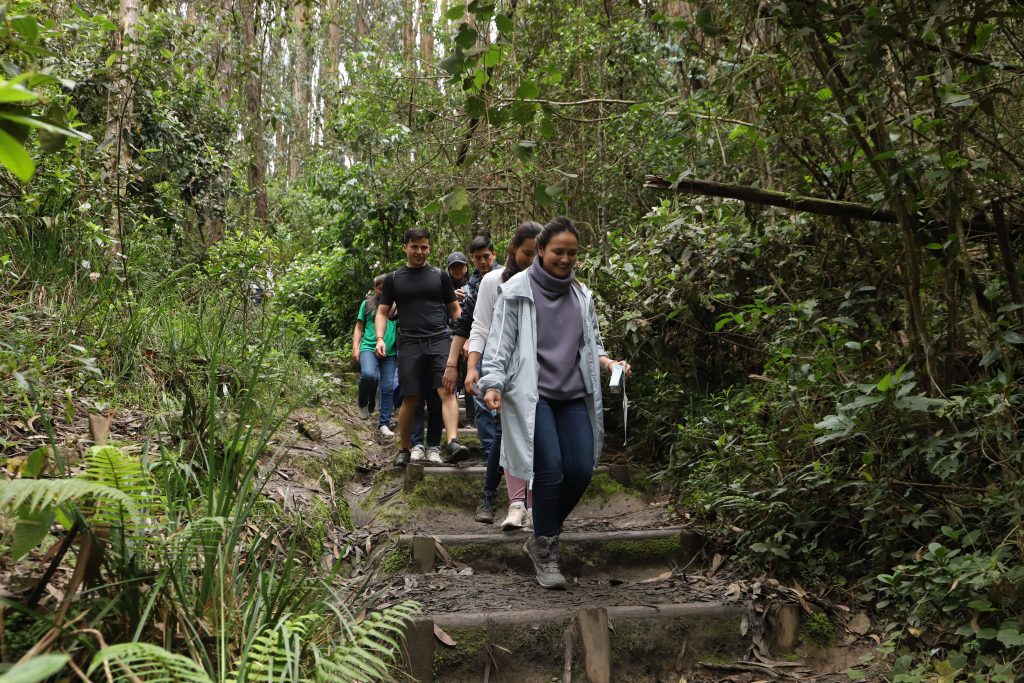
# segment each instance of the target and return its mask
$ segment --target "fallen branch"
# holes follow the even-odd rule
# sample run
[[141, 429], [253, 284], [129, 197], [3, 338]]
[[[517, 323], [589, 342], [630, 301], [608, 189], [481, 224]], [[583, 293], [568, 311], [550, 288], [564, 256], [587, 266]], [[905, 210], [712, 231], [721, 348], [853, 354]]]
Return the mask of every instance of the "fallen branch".
[[754, 203], [768, 205], [821, 215], [855, 218], [893, 224], [898, 223], [895, 212], [858, 203], [803, 196], [746, 186], [732, 185], [712, 181], [688, 178], [681, 178], [673, 182], [658, 176], [647, 176], [645, 188], [658, 190], [728, 198]]
[[[897, 225], [898, 220], [894, 211], [865, 204], [792, 194], [747, 186], [735, 185], [700, 179], [680, 178], [673, 182], [661, 176], [649, 175], [646, 179], [645, 188], [657, 190], [734, 199], [756, 204], [768, 205], [807, 213], [865, 220]], [[993, 226], [985, 217], [964, 220], [964, 225], [973, 235], [993, 233]], [[942, 226], [938, 222], [924, 225], [927, 231]], [[1012, 225], [1013, 229], [1020, 230], [1020, 225]]]

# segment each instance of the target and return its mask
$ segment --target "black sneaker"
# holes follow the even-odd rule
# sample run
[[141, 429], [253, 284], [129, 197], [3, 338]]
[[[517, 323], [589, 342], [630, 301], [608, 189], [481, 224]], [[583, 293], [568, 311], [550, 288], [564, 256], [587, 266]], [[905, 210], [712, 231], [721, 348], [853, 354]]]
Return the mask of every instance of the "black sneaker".
[[474, 519], [475, 521], [489, 524], [493, 523], [495, 515], [495, 505], [496, 491], [491, 491], [483, 490], [481, 494], [481, 500], [476, 510]]
[[468, 458], [470, 454], [469, 448], [456, 440], [452, 440], [448, 445], [444, 462], [447, 464], [456, 464]]
[[394, 465], [398, 467], [404, 467], [410, 462], [411, 453], [409, 449], [402, 448], [399, 451], [394, 461]]

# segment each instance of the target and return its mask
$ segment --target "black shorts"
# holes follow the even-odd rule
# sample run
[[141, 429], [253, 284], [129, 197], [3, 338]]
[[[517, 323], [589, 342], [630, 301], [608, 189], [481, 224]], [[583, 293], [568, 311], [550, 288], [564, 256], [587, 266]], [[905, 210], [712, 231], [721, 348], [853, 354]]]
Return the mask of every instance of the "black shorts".
[[426, 397], [441, 387], [451, 344], [450, 340], [446, 335], [427, 339], [399, 337], [397, 359], [400, 392], [404, 398], [410, 396]]

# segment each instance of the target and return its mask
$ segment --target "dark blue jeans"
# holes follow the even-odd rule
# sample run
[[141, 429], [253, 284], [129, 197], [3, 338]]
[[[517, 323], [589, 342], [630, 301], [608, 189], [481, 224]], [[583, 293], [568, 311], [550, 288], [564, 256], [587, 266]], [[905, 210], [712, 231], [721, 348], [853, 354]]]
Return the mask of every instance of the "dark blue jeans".
[[477, 413], [478, 425], [479, 430], [480, 419], [483, 413], [487, 414], [488, 419], [495, 423], [496, 427], [490, 448], [486, 451], [487, 455], [485, 479], [484, 484], [484, 490], [495, 494], [501, 481], [503, 473], [503, 469], [500, 465], [500, 452], [502, 435], [500, 420], [495, 420], [490, 414], [490, 410], [485, 407]]
[[594, 464], [594, 443], [591, 422], [584, 399], [561, 401], [541, 397], [538, 402], [535, 423], [534, 456], [533, 509], [534, 532], [536, 536], [554, 536], [559, 534], [564, 521], [582, 497], [592, 477]]
[[482, 451], [485, 453], [490, 453], [492, 442], [496, 441], [496, 436], [500, 431], [500, 421], [491, 415], [490, 411], [481, 400], [479, 396], [476, 396], [471, 398], [475, 405], [475, 420]]
[[[414, 414], [414, 419], [411, 444], [423, 444], [427, 447], [440, 446], [441, 436], [443, 425], [441, 401], [439, 396], [435, 390], [422, 398]], [[426, 408], [427, 418], [426, 435], [426, 442], [424, 442], [424, 404]]]

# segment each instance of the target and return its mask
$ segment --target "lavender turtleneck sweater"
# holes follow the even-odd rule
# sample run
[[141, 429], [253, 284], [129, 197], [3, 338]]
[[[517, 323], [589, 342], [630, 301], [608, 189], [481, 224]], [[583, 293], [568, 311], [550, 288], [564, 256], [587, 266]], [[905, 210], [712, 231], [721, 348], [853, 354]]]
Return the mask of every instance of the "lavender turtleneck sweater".
[[537, 329], [537, 350], [539, 371], [538, 390], [541, 397], [557, 400], [581, 399], [587, 392], [578, 360], [583, 330], [583, 318], [579, 302], [571, 290], [574, 279], [574, 273], [564, 279], [556, 278], [542, 269], [539, 258], [529, 268], [529, 277], [535, 305]]

